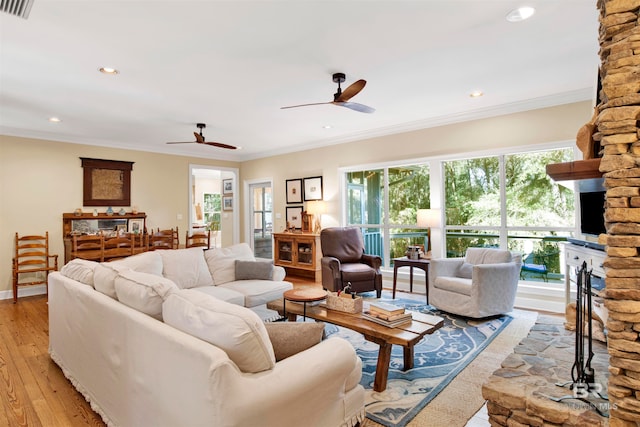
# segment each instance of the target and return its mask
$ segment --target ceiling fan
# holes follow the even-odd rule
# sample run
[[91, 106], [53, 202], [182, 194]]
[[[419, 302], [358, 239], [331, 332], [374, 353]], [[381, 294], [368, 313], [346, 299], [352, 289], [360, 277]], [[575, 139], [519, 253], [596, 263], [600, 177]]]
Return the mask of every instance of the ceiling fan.
[[297, 108], [298, 107], [329, 104], [345, 107], [359, 112], [368, 113], [373, 113], [376, 109], [362, 104], [352, 102], [348, 102], [351, 98], [358, 94], [366, 85], [366, 81], [361, 79], [350, 85], [343, 91], [341, 88], [340, 84], [344, 82], [346, 77], [344, 73], [334, 73], [332, 77], [333, 82], [338, 83], [338, 87], [337, 91], [334, 95], [334, 100], [330, 102], [325, 102], [304, 104], [284, 107], [281, 107], [281, 109]]
[[207, 127], [205, 123], [197, 123], [196, 126], [201, 132], [193, 132], [196, 139], [195, 141], [175, 142], [167, 142], [167, 144], [177, 144], [194, 143], [198, 143], [217, 147], [227, 149], [235, 150], [237, 147], [230, 145], [217, 142], [213, 142], [205, 141], [205, 138], [202, 132], [202, 129]]

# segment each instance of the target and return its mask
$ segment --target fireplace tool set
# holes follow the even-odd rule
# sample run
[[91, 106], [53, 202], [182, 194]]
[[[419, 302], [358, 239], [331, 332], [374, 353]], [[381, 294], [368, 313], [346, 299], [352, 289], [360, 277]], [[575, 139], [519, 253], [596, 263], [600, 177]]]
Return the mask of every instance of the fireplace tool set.
[[580, 268], [576, 268], [577, 278], [575, 358], [571, 373], [572, 381], [555, 384], [563, 388], [567, 386], [574, 391], [572, 395], [558, 397], [546, 396], [551, 399], [558, 402], [570, 399], [576, 399], [587, 403], [602, 416], [608, 416], [608, 411], [603, 411], [600, 406], [589, 400], [589, 395], [606, 401], [609, 399], [600, 393], [601, 386], [595, 382], [595, 371], [591, 366], [591, 362], [594, 355], [593, 350], [592, 321], [592, 304], [591, 271], [587, 269], [587, 265], [585, 261]]

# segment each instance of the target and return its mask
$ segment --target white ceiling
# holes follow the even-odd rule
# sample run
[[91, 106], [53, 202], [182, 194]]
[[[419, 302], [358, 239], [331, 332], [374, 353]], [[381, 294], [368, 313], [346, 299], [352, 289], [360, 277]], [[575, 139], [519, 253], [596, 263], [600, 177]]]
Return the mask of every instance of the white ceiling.
[[[598, 26], [596, 0], [468, 0], [376, 1], [370, 0], [270, 1], [35, 0], [28, 20], [0, 12], [0, 134], [239, 161], [473, 118], [594, 98], [598, 64]], [[282, 110], [282, 106], [332, 100], [337, 86], [330, 77], [335, 71], [347, 74], [343, 89], [361, 77], [368, 84], [352, 101], [375, 107], [377, 111], [370, 115], [331, 105]], [[243, 147], [234, 151], [193, 144], [166, 145], [165, 141], [194, 141], [195, 122], [206, 122], [206, 139]], [[505, 21], [505, 14], [524, 3], [537, 9], [533, 18], [517, 24]], [[97, 72], [101, 66], [116, 67], [121, 73], [113, 77]], [[483, 98], [472, 99], [468, 94], [478, 88], [486, 93]], [[52, 115], [63, 120], [59, 124], [47, 122]]]

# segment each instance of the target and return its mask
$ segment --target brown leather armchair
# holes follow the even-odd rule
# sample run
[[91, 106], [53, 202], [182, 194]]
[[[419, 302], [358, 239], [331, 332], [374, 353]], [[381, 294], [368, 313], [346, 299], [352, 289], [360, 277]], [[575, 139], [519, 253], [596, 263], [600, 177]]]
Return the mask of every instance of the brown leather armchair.
[[350, 281], [352, 292], [362, 292], [375, 290], [377, 297], [381, 298], [382, 286], [382, 275], [380, 271], [382, 260], [379, 256], [365, 254], [363, 237], [360, 228], [354, 227], [330, 227], [322, 230], [320, 236], [323, 256], [321, 261], [323, 289], [335, 292], [344, 288]]

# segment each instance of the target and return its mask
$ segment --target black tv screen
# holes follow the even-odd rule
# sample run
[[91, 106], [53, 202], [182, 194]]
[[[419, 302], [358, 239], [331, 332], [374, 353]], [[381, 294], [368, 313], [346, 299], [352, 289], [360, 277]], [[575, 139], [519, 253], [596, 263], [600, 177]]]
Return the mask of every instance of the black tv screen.
[[599, 191], [595, 192], [580, 192], [580, 208], [581, 230], [582, 234], [593, 235], [598, 235], [606, 232], [604, 217], [605, 191]]

